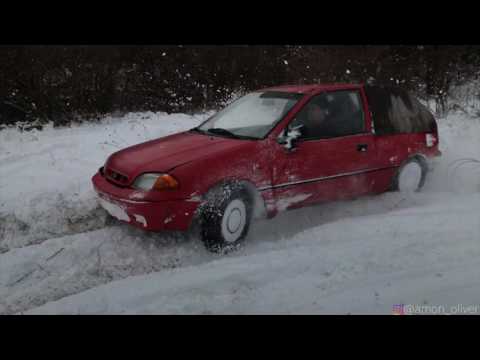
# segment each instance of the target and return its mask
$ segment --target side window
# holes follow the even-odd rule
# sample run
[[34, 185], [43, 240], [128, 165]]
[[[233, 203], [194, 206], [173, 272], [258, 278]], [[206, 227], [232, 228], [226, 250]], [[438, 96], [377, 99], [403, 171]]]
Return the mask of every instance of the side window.
[[381, 135], [424, 132], [435, 131], [436, 127], [435, 119], [428, 109], [417, 100], [414, 96], [399, 88], [369, 86], [365, 86], [366, 93], [375, 124], [375, 134]]
[[365, 126], [364, 115], [361, 98], [359, 92], [355, 90], [338, 91], [323, 93], [311, 99], [298, 114], [290, 126], [304, 125], [301, 130], [302, 134], [301, 139], [322, 139], [339, 137], [361, 133], [365, 132]]

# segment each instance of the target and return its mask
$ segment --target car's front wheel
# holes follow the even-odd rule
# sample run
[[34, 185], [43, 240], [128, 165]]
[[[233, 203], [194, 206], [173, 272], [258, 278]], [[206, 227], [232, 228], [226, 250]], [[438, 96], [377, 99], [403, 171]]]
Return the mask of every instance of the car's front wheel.
[[201, 221], [201, 236], [203, 241], [208, 249], [216, 252], [233, 248], [237, 246], [247, 235], [252, 216], [252, 209], [250, 197], [247, 190], [238, 184], [226, 184], [211, 194], [209, 198], [202, 208]]

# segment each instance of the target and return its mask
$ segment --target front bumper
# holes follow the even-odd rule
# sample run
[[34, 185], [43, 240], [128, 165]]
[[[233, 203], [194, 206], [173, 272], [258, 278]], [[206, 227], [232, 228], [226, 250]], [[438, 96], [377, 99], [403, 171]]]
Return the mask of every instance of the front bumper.
[[143, 229], [151, 231], [172, 230], [179, 230], [183, 231], [188, 229], [199, 203], [187, 200], [175, 200], [152, 202], [154, 201], [138, 201], [129, 199], [136, 191], [132, 189], [125, 188], [121, 188], [110, 183], [99, 173], [93, 175], [92, 182], [95, 190], [99, 196], [101, 205], [113, 216], [122, 221]]

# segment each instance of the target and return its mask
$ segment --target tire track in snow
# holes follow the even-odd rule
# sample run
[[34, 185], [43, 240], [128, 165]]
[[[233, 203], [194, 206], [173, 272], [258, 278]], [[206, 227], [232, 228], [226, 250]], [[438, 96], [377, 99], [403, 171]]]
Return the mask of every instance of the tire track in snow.
[[4, 253], [10, 250], [41, 243], [50, 239], [100, 229], [112, 223], [106, 211], [99, 206], [97, 199], [89, 198], [81, 200], [72, 195], [66, 196], [60, 193], [54, 196], [46, 195], [36, 197], [32, 199], [20, 200], [21, 205], [15, 212], [0, 212], [0, 253]]
[[0, 314], [11, 314], [23, 311], [63, 297], [81, 292], [93, 287], [130, 276], [149, 273], [207, 261], [216, 257], [204, 249], [201, 242], [192, 238], [192, 234], [180, 234], [172, 233], [166, 234], [146, 233], [123, 224], [119, 224], [102, 229], [48, 240], [40, 244], [12, 250], [0, 255]]

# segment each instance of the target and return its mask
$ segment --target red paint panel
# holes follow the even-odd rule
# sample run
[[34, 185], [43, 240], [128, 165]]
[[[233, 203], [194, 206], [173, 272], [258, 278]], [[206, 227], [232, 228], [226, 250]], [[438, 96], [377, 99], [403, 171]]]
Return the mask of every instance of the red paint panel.
[[[290, 198], [304, 194], [310, 195], [299, 203], [309, 203], [337, 199], [367, 193], [371, 190], [368, 176], [361, 174], [347, 175], [351, 173], [367, 171], [375, 166], [376, 152], [374, 140], [372, 134], [364, 134], [332, 139], [306, 141], [298, 143], [298, 147], [292, 152], [288, 152], [281, 146], [277, 144], [277, 151], [274, 169], [274, 186], [280, 187], [275, 189], [275, 194], [279, 201], [283, 199]], [[367, 151], [363, 152], [358, 150], [358, 146], [367, 146]], [[299, 184], [283, 187], [281, 186], [289, 183], [304, 182]], [[306, 181], [321, 179], [310, 183]], [[335, 177], [330, 179], [320, 180], [329, 177]]]

